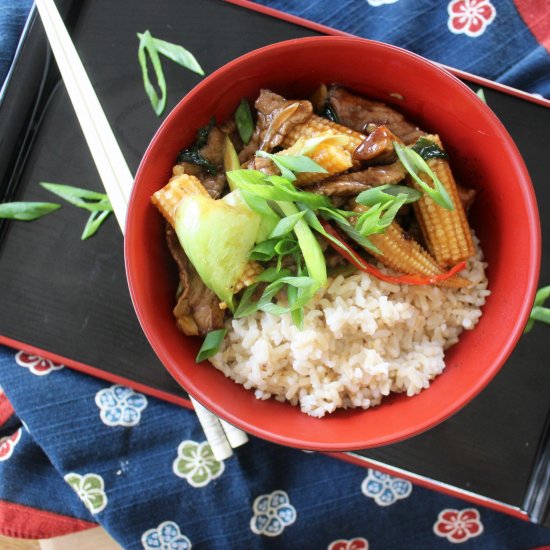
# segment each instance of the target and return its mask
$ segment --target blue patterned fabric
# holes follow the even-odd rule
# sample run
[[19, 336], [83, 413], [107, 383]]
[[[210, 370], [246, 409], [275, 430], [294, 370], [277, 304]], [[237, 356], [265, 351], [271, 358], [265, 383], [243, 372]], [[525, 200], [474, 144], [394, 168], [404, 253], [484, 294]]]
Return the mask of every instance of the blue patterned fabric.
[[4, 80], [11, 64], [15, 48], [20, 36], [30, 8], [32, 4], [32, 0], [0, 0], [0, 87]]
[[124, 388], [77, 373], [48, 361], [0, 347], [0, 382], [24, 425], [16, 429], [15, 436], [0, 443], [0, 499], [102, 524], [124, 548], [223, 549], [262, 548], [354, 550], [371, 549], [449, 548], [450, 543], [461, 543], [461, 548], [508, 549], [523, 550], [550, 543], [550, 530], [416, 486], [411, 483], [374, 470], [361, 468], [320, 454], [289, 449], [254, 438], [225, 463], [215, 461], [193, 412]]
[[326, 0], [307, 1], [297, 0], [254, 0], [258, 3], [343, 31], [363, 37], [382, 41], [402, 47], [435, 61], [514, 87], [550, 98], [550, 55], [546, 48], [538, 42], [532, 31], [521, 17], [519, 8], [539, 12], [541, 18], [548, 18], [548, 3], [530, 0], [422, 0], [341, 0], [337, 2]]
[[[284, 548], [346, 550], [376, 549], [447, 548], [458, 542], [462, 548], [513, 549], [522, 550], [550, 543], [550, 530], [422, 488], [374, 470], [363, 469], [323, 455], [292, 450], [254, 439], [223, 464], [214, 459], [193, 412], [69, 370], [52, 362], [0, 347], [0, 383], [17, 412], [0, 429], [0, 503], [21, 505], [103, 525], [125, 549], [177, 549]], [[476, 8], [483, 7], [477, 20], [450, 22], [449, 7], [467, 0], [436, 2], [425, 0], [357, 0], [304, 2], [297, 0], [262, 0], [265, 4], [357, 34], [398, 44], [433, 59], [534, 92], [550, 96], [550, 64], [548, 54], [524, 25], [511, 0], [468, 0]], [[31, 0], [0, 0], [0, 82], [4, 78]]]

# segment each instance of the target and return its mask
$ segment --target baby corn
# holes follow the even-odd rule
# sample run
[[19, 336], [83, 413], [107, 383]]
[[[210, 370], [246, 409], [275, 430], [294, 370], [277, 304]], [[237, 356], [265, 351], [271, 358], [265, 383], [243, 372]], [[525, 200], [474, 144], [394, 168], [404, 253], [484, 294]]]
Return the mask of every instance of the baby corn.
[[[432, 199], [425, 195], [421, 199], [414, 203], [414, 207], [427, 247], [439, 265], [445, 268], [452, 266], [474, 255], [474, 247], [470, 229], [458, 190], [449, 165], [446, 159], [437, 158], [426, 161], [446, 189], [453, 201], [454, 209], [449, 211], [435, 203]], [[441, 141], [437, 135], [425, 136], [442, 148]], [[420, 177], [430, 186], [432, 181], [423, 173]], [[418, 185], [413, 182], [413, 186], [418, 189]]]
[[152, 195], [151, 200], [172, 227], [175, 227], [175, 211], [180, 202], [187, 197], [199, 194], [209, 196], [207, 191], [198, 178], [192, 175], [182, 174], [181, 175], [173, 176], [164, 187]]
[[[307, 186], [322, 180], [335, 174], [338, 174], [347, 170], [353, 165], [352, 156], [346, 149], [347, 144], [349, 141], [349, 136], [341, 134], [335, 135], [325, 131], [325, 140], [321, 142], [311, 151], [305, 152], [304, 148], [308, 146], [307, 140], [301, 138], [296, 141], [293, 146], [277, 153], [277, 155], [300, 155], [304, 154], [309, 157], [327, 171], [326, 173], [310, 172], [304, 172], [297, 174], [297, 178], [294, 183], [298, 186]], [[320, 137], [324, 134], [322, 134], [315, 137]]]
[[282, 143], [283, 147], [291, 147], [300, 138], [306, 139], [318, 136], [327, 132], [334, 135], [345, 134], [350, 138], [344, 148], [352, 155], [356, 148], [362, 143], [366, 136], [347, 127], [333, 122], [316, 115], [312, 115], [306, 122], [294, 126], [285, 136]]
[[[431, 255], [417, 242], [406, 233], [397, 223], [393, 222], [384, 233], [369, 235], [369, 239], [382, 253], [378, 254], [369, 249], [367, 250], [384, 265], [401, 273], [428, 277], [443, 274], [444, 270], [439, 266]], [[439, 282], [436, 285], [453, 288], [461, 288], [469, 285], [469, 281], [457, 275]], [[368, 211], [368, 207], [357, 205], [353, 211], [360, 212]]]

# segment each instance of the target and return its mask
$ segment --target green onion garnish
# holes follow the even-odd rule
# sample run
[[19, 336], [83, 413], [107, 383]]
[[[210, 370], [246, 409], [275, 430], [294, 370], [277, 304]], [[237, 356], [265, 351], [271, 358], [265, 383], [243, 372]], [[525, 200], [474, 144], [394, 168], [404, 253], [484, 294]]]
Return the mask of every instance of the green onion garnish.
[[[438, 205], [449, 210], [454, 210], [454, 205], [446, 189], [439, 179], [426, 162], [417, 152], [395, 141], [393, 143], [397, 156], [406, 170], [428, 196]], [[426, 174], [431, 180], [434, 186], [430, 186], [419, 177], [420, 172]]]
[[[138, 59], [142, 72], [144, 87], [153, 108], [158, 117], [162, 114], [166, 106], [167, 92], [167, 87], [159, 55], [161, 54], [184, 67], [200, 75], [204, 75], [204, 72], [192, 53], [179, 45], [167, 42], [153, 37], [147, 29], [144, 33], [137, 33], [139, 40]], [[147, 61], [147, 55], [148, 55], [154, 70], [158, 87], [160, 91], [160, 98], [149, 77]]]
[[60, 208], [62, 206], [56, 203], [40, 202], [10, 202], [0, 204], [0, 218], [24, 221], [31, 221], [39, 218]]
[[235, 120], [238, 132], [244, 144], [248, 144], [254, 132], [254, 123], [250, 107], [248, 102], [246, 99], [242, 99], [235, 113]]
[[327, 173], [327, 170], [325, 169], [309, 157], [302, 155], [293, 156], [291, 155], [277, 155], [268, 153], [264, 151], [257, 151], [255, 155], [270, 159], [280, 170], [282, 176], [290, 181], [296, 180], [294, 173], [310, 172], [321, 173]]
[[198, 363], [213, 356], [218, 352], [220, 348], [226, 333], [226, 329], [220, 329], [212, 331], [207, 334], [199, 351], [196, 357], [195, 361]]
[[360, 193], [355, 199], [357, 203], [367, 206], [372, 206], [379, 203], [384, 204], [390, 202], [394, 202], [397, 196], [402, 195], [406, 195], [405, 205], [416, 201], [421, 198], [421, 194], [418, 190], [402, 185], [392, 185], [386, 184], [369, 189]]
[[536, 294], [532, 311], [530, 315], [529, 320], [524, 330], [524, 333], [528, 333], [532, 328], [536, 320], [537, 321], [541, 321], [546, 323], [550, 323], [550, 308], [543, 307], [544, 303], [550, 296], [550, 286], [546, 286], [539, 289]]
[[113, 209], [108, 197], [105, 193], [98, 192], [67, 185], [43, 182], [39, 182], [42, 187], [62, 198], [73, 205], [91, 212], [88, 220], [81, 236], [81, 240], [85, 240], [95, 234], [103, 222], [112, 211]]

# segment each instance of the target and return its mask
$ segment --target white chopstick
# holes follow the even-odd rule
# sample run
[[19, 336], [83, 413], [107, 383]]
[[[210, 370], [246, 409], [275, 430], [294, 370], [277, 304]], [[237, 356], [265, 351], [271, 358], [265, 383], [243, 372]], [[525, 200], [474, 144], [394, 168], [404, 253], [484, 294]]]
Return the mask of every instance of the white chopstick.
[[[61, 17], [53, 0], [36, 0], [36, 5], [40, 14], [48, 39], [89, 148], [121, 229], [124, 234], [127, 208], [133, 183], [133, 177], [86, 72]], [[223, 460], [231, 456], [233, 448], [245, 443], [248, 439], [245, 433], [220, 419], [191, 398], [195, 410], [216, 459]]]

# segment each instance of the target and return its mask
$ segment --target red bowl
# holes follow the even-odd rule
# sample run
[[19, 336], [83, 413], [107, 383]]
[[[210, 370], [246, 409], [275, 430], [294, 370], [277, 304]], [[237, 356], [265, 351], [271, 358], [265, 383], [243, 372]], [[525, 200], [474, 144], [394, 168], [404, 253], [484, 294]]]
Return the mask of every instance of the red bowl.
[[[521, 156], [503, 125], [486, 105], [460, 81], [441, 68], [405, 50], [372, 41], [342, 37], [314, 37], [278, 43], [246, 54], [211, 74], [179, 102], [156, 133], [139, 167], [128, 211], [125, 244], [126, 269], [132, 300], [145, 334], [163, 364], [183, 388], [214, 413], [250, 433], [278, 443], [304, 449], [338, 451], [365, 448], [396, 442], [424, 431], [451, 416], [478, 394], [500, 369], [514, 347], [527, 320], [536, 289], [540, 258], [540, 229], [534, 192]], [[446, 370], [433, 381], [430, 388], [411, 398], [396, 394], [373, 409], [340, 411], [321, 419], [312, 418], [291, 405], [273, 400], [261, 401], [206, 362], [196, 366], [194, 359], [200, 340], [183, 336], [176, 328], [172, 314], [177, 273], [165, 245], [162, 218], [150, 202], [151, 194], [166, 184], [178, 152], [194, 141], [196, 129], [206, 124], [213, 115], [220, 122], [230, 117], [243, 96], [253, 101], [263, 86], [290, 98], [306, 98], [322, 82], [338, 82], [355, 91], [392, 104], [425, 129], [439, 133], [450, 155], [457, 179], [479, 191], [471, 218], [489, 265], [487, 273], [491, 295], [483, 309], [483, 316], [473, 331], [464, 331], [459, 342], [446, 353]]]

